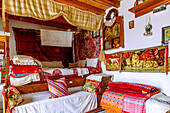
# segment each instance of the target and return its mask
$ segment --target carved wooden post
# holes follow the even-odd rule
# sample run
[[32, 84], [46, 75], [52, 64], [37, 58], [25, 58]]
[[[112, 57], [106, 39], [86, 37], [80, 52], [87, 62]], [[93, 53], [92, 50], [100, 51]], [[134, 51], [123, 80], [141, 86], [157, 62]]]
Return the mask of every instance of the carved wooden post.
[[[6, 36], [6, 44], [5, 42], [6, 50], [6, 78], [5, 85], [8, 86], [10, 82], [9, 83], [10, 79], [8, 74], [10, 73], [9, 72], [10, 58], [9, 51], [10, 53], [9, 46], [9, 36]], [[8, 15], [6, 15], [6, 27], [5, 32], [8, 33], [9, 33], [9, 24]]]
[[[5, 48], [6, 54], [5, 58], [6, 56], [6, 75], [5, 79], [6, 77], [5, 82], [5, 86], [2, 88], [6, 89], [9, 84], [10, 79], [8, 75], [9, 73], [9, 67], [10, 63], [9, 65], [10, 60], [9, 51], [9, 36], [5, 36], [6, 42], [5, 40], [5, 44], [6, 50]], [[7, 33], [9, 33], [9, 24], [8, 15], [6, 15], [6, 25], [4, 31]], [[5, 97], [3, 95], [3, 113], [6, 113], [6, 107], [7, 109], [6, 101]]]

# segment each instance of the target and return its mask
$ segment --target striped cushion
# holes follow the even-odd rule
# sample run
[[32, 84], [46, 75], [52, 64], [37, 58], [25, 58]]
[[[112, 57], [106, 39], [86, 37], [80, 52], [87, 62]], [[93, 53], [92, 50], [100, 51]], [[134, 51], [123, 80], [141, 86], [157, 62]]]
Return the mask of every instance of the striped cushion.
[[66, 82], [65, 83], [65, 78], [64, 77], [56, 80], [48, 80], [50, 79], [47, 80], [48, 84], [48, 86], [51, 96], [51, 98], [56, 98], [69, 95], [69, 94]]

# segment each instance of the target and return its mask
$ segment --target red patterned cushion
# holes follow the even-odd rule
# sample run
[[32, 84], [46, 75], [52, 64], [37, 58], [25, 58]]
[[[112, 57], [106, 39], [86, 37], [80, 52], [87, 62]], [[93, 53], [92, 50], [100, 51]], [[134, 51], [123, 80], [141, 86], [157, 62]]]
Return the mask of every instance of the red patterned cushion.
[[48, 86], [51, 96], [51, 98], [56, 98], [69, 95], [69, 94], [66, 82], [65, 83], [65, 78], [64, 77], [56, 80], [48, 80], [50, 79], [47, 80], [48, 84]]

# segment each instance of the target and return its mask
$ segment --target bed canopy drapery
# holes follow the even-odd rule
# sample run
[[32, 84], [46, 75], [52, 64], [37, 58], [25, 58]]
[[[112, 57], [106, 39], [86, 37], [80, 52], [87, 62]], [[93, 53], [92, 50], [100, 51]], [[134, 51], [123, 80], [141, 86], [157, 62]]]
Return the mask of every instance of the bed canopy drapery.
[[66, 20], [66, 21], [75, 26], [83, 29], [90, 30], [98, 31], [101, 27], [103, 20], [103, 16], [101, 15], [94, 14], [94, 13], [82, 10], [79, 9], [71, 6], [56, 2], [52, 0], [3, 0], [2, 3], [2, 20], [5, 27], [5, 13], [11, 14], [12, 15], [26, 17], [30, 17], [41, 20], [51, 20], [56, 18], [60, 16], [63, 16]]
[[[54, 0], [2, 0], [2, 19], [4, 30], [5, 32], [9, 32], [8, 20], [8, 16], [5, 14], [7, 14], [24, 17], [31, 17], [36, 19], [45, 21], [47, 20], [51, 20], [61, 16], [63, 16], [68, 23], [70, 23], [70, 24], [83, 29], [97, 31], [100, 29], [103, 22], [103, 15], [98, 15], [94, 13], [87, 11], [82, 10], [68, 5], [53, 1]], [[7, 49], [6, 56], [6, 68], [7, 74], [8, 76], [9, 68], [9, 58], [10, 60], [9, 53], [9, 38], [10, 37], [6, 36], [6, 51]]]
[[[13, 16], [29, 17], [44, 21], [51, 20], [61, 16], [69, 23], [74, 26], [84, 29], [88, 30], [97, 31], [100, 29], [103, 22], [103, 15], [98, 15], [94, 13], [82, 10], [79, 9], [71, 6], [56, 2], [52, 0], [2, 0], [2, 21], [4, 29], [4, 31], [8, 33], [9, 32], [8, 15], [6, 14], [15, 15]], [[6, 57], [6, 79], [4, 89], [9, 85], [9, 83], [10, 79], [8, 75], [9, 73], [10, 58], [9, 51], [9, 36], [6, 35]], [[2, 106], [6, 106], [5, 102]], [[5, 108], [4, 111], [5, 113]]]

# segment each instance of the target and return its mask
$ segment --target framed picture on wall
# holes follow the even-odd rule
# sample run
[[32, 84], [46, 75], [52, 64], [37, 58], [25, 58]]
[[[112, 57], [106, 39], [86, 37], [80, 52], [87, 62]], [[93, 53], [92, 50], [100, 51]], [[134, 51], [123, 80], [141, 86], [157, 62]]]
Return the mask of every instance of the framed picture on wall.
[[168, 43], [170, 39], [170, 26], [165, 26], [167, 27], [163, 27], [162, 30], [162, 44], [168, 44]]
[[129, 29], [135, 28], [134, 27], [134, 20], [133, 20], [129, 22]]

